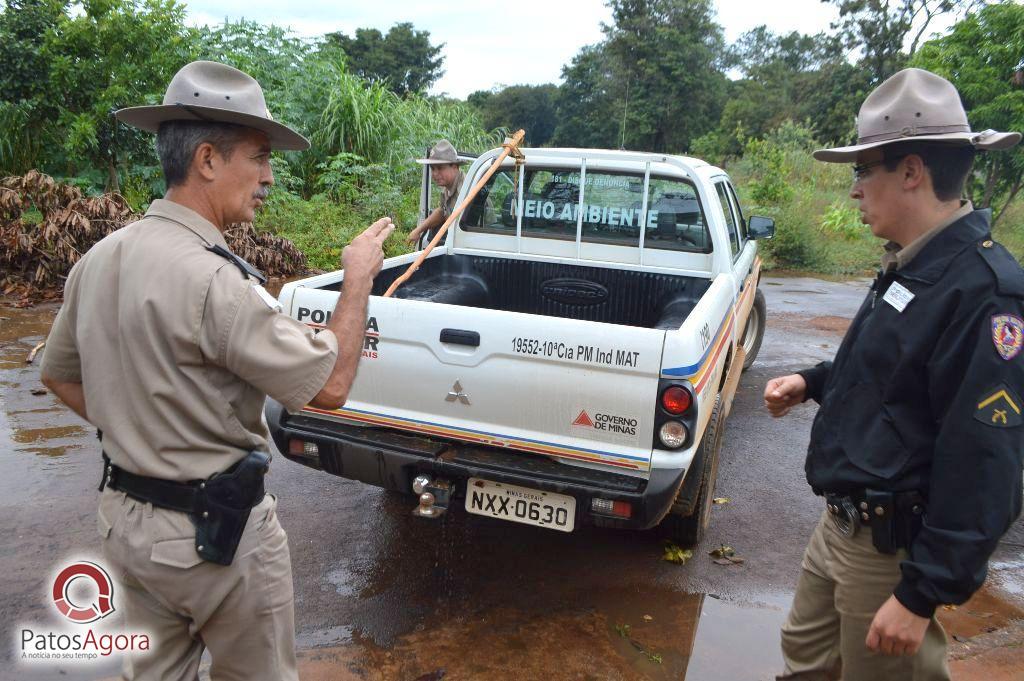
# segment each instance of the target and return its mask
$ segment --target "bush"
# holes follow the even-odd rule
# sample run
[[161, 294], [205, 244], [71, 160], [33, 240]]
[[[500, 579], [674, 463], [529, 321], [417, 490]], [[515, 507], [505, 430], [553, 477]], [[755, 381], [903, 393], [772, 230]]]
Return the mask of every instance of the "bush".
[[807, 127], [787, 121], [760, 140], [748, 140], [743, 157], [734, 165], [732, 174], [741, 194], [749, 203], [748, 212], [770, 216], [776, 220], [776, 236], [764, 243], [765, 267], [802, 270], [830, 274], [861, 274], [876, 267], [881, 244], [860, 221], [859, 212], [848, 196], [849, 172], [844, 165], [816, 162], [810, 152], [819, 147]]
[[364, 230], [375, 220], [389, 214], [398, 226], [395, 233], [384, 245], [386, 258], [411, 251], [404, 238], [414, 225], [419, 193], [397, 194], [398, 201], [386, 210], [374, 205], [379, 212], [373, 212], [365, 205], [347, 205], [336, 202], [327, 194], [318, 194], [305, 201], [286, 194], [272, 195], [256, 220], [257, 227], [288, 239], [307, 255], [309, 266], [319, 270], [335, 270], [341, 267], [340, 257], [343, 247]]

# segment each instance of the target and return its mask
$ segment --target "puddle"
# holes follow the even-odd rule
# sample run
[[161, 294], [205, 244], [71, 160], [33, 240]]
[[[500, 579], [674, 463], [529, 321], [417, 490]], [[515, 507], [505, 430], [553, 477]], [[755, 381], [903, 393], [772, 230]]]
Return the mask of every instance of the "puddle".
[[68, 425], [56, 427], [35, 429], [21, 429], [14, 432], [12, 438], [14, 442], [22, 444], [35, 444], [52, 440], [72, 437], [85, 434], [87, 429], [83, 426], [77, 425]]
[[[480, 610], [437, 610], [389, 646], [381, 646], [358, 631], [336, 628], [299, 635], [301, 647], [334, 637], [349, 638], [348, 644], [324, 646], [301, 653], [300, 668], [303, 678], [416, 679], [443, 670], [447, 679], [525, 678], [614, 680], [623, 679], [679, 680], [720, 678], [741, 681], [769, 678], [782, 667], [777, 635], [786, 610], [773, 604], [758, 607], [730, 602], [711, 596], [639, 587], [631, 589], [612, 589], [600, 594], [581, 596], [574, 605], [538, 610], [505, 606]], [[352, 676], [337, 673], [346, 668]]]
[[48, 333], [59, 306], [53, 303], [46, 303], [30, 308], [0, 308], [0, 387], [0, 468], [18, 471], [16, 476], [0, 476], [0, 496], [9, 504], [31, 503], [36, 495], [53, 486], [54, 476], [66, 477], [84, 474], [91, 479], [99, 470], [98, 449], [94, 460], [91, 456], [67, 456], [94, 445], [94, 430], [66, 408], [49, 392], [33, 395], [32, 390], [43, 390], [39, 377], [39, 366], [43, 355], [37, 355], [33, 364], [26, 363], [27, 355]]

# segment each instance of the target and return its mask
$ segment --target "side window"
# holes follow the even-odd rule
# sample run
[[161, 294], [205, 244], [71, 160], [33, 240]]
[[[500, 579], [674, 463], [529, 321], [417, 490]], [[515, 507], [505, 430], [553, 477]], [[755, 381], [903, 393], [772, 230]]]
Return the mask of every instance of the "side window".
[[516, 228], [515, 204], [517, 197], [516, 181], [517, 171], [509, 169], [496, 172], [464, 211], [460, 221], [462, 229], [475, 232], [510, 234], [515, 234]]
[[676, 179], [652, 177], [649, 182], [648, 211], [644, 247], [648, 248], [692, 252], [711, 253], [712, 245], [708, 230], [694, 186], [688, 182]]
[[733, 212], [733, 208], [728, 197], [725, 182], [716, 182], [715, 186], [723, 213], [724, 221], [726, 225], [729, 236], [732, 257], [735, 257], [739, 251], [739, 240], [737, 228], [737, 221]]
[[738, 221], [739, 231], [741, 246], [745, 244], [749, 240], [746, 221], [741, 209], [735, 190], [731, 182], [727, 182], [728, 193], [731, 199]]

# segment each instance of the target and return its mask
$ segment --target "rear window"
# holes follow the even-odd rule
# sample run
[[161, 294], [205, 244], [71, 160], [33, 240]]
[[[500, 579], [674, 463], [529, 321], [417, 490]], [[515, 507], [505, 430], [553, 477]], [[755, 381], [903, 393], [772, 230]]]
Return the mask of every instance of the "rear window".
[[[645, 247], [650, 248], [706, 253], [711, 251], [705, 220], [694, 186], [686, 180], [650, 177], [646, 221], [643, 214], [643, 176], [588, 170], [583, 183], [581, 204], [581, 174], [579, 169], [527, 169], [524, 174], [522, 210], [522, 237], [528, 237], [575, 241], [579, 216], [582, 210], [582, 242], [638, 247], [641, 226], [646, 224]], [[465, 211], [461, 224], [465, 231], [516, 234], [517, 175], [511, 168], [497, 172]]]

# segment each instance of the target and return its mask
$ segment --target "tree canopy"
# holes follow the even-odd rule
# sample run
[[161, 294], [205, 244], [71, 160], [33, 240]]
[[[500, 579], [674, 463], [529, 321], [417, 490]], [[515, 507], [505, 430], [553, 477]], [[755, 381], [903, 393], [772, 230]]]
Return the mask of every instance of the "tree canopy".
[[340, 32], [326, 34], [327, 42], [340, 48], [347, 57], [349, 71], [372, 81], [383, 81], [391, 90], [400, 95], [424, 93], [443, 73], [441, 52], [444, 45], [432, 45], [429, 31], [415, 29], [412, 23], [404, 22], [393, 25], [386, 34], [374, 28], [358, 28], [352, 37]]
[[[967, 111], [972, 130], [1024, 131], [1024, 6], [1012, 2], [985, 7], [956, 24], [949, 35], [924, 43], [912, 63], [946, 77], [956, 86]], [[995, 220], [999, 219], [1006, 207], [1024, 186], [1024, 150], [1019, 146], [1009, 151], [981, 154], [975, 166], [981, 171], [967, 190], [978, 207], [993, 207]]]

